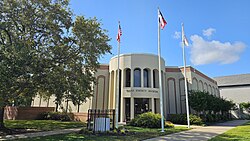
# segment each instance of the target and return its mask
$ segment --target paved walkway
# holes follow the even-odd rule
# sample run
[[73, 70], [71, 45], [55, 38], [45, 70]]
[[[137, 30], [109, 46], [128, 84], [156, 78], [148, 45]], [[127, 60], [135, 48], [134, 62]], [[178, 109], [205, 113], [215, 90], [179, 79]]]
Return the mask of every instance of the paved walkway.
[[210, 126], [203, 127], [199, 127], [195, 126], [194, 129], [177, 133], [171, 134], [164, 136], [154, 138], [146, 140], [144, 141], [206, 141], [211, 138], [223, 133], [239, 125], [241, 125], [249, 121], [250, 120], [232, 120], [234, 121], [223, 122], [225, 123], [220, 123]]
[[80, 131], [83, 128], [73, 128], [71, 129], [63, 129], [59, 130], [47, 131], [40, 132], [28, 133], [18, 134], [14, 135], [0, 136], [0, 141], [3, 140], [7, 140], [18, 139], [31, 137], [32, 139], [32, 137], [47, 136], [55, 135], [60, 134], [64, 134], [76, 132]]

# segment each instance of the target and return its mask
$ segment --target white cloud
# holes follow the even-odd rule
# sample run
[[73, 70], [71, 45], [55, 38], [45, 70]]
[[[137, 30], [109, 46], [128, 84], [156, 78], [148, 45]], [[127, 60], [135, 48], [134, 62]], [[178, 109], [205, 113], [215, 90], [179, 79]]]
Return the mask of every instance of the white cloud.
[[181, 35], [181, 32], [175, 31], [174, 36], [173, 34], [173, 38], [178, 39], [180, 39]]
[[205, 40], [201, 37], [197, 35], [192, 35], [191, 38], [192, 43], [193, 41], [191, 48], [191, 62], [195, 65], [200, 65], [213, 63], [228, 64], [233, 63], [239, 60], [240, 59], [240, 55], [244, 50], [246, 46], [244, 43], [240, 42], [231, 43], [229, 42], [221, 43], [223, 42], [212, 40], [214, 41], [207, 41]]
[[216, 29], [212, 28], [207, 28], [209, 29], [203, 30], [203, 35], [209, 38], [210, 36], [211, 38], [212, 34], [216, 32]]

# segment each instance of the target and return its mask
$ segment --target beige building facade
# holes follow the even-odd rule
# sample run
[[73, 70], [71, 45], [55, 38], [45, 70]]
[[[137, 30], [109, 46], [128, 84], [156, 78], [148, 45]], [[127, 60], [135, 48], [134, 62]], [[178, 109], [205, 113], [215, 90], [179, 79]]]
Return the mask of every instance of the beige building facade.
[[[137, 115], [146, 112], [151, 111], [155, 113], [160, 113], [160, 105], [159, 82], [158, 57], [157, 55], [149, 54], [124, 54], [120, 56], [120, 80], [117, 84], [117, 76], [118, 72], [117, 65], [117, 56], [112, 57], [108, 65], [101, 65], [95, 75], [97, 79], [97, 83], [94, 87], [94, 95], [87, 102], [80, 106], [80, 112], [87, 113], [87, 109], [115, 109], [116, 97], [117, 91], [119, 95], [119, 121], [122, 122], [132, 119]], [[186, 113], [186, 109], [184, 87], [184, 82], [183, 67], [171, 67], [165, 65], [165, 61], [162, 57], [161, 59], [163, 95], [163, 101], [164, 115], [173, 114], [179, 114]], [[187, 70], [188, 90], [195, 90], [206, 91], [213, 95], [220, 96], [217, 84], [217, 82], [199, 71], [188, 65]], [[31, 105], [36, 106], [56, 106], [53, 102], [53, 97], [46, 101], [42, 100], [44, 98], [36, 97]], [[76, 112], [78, 108], [70, 102], [68, 104], [72, 112]], [[66, 103], [62, 103], [61, 107], [65, 107]], [[119, 90], [117, 89], [119, 84]]]

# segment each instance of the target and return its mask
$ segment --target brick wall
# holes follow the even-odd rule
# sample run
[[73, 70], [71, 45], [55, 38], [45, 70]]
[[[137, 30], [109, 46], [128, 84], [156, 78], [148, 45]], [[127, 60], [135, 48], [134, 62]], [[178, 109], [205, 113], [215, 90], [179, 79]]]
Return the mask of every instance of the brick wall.
[[54, 111], [55, 108], [53, 107], [15, 107], [7, 106], [6, 108], [5, 106], [4, 119], [21, 120], [30, 120], [37, 119], [40, 113], [52, 111]]
[[[39, 114], [45, 112], [54, 111], [55, 108], [53, 107], [17, 107], [7, 106], [6, 108], [5, 106], [4, 119], [15, 120], [33, 120], [38, 118]], [[72, 113], [75, 121], [79, 121], [86, 122], [88, 114], [86, 113]]]
[[73, 113], [74, 115], [74, 120], [79, 121], [86, 122], [88, 117], [88, 113]]

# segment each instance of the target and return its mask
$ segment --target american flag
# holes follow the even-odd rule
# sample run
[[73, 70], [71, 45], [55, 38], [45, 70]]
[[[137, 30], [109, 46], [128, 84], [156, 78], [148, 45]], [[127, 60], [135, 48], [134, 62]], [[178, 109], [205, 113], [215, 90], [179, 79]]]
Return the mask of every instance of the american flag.
[[121, 26], [120, 25], [120, 21], [119, 23], [118, 32], [117, 37], [117, 41], [120, 42], [120, 38], [122, 34]]

